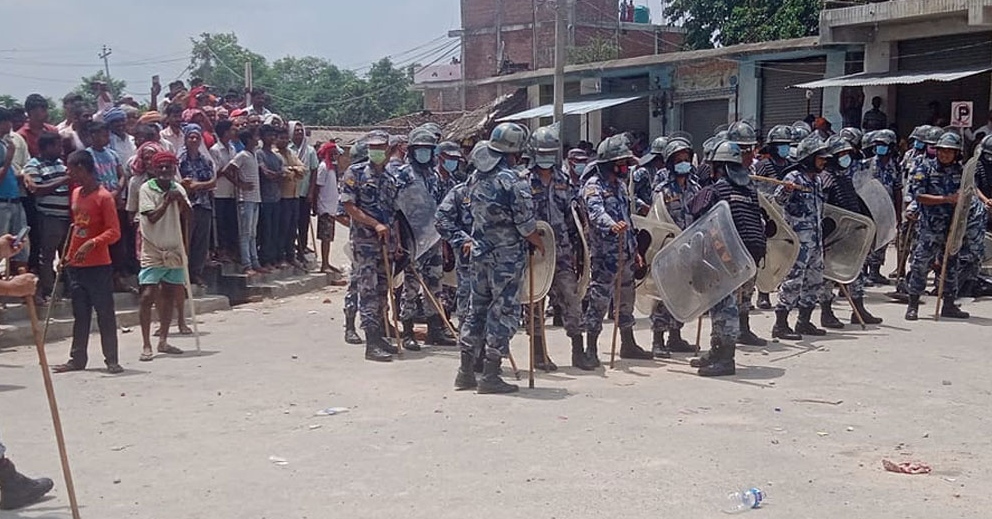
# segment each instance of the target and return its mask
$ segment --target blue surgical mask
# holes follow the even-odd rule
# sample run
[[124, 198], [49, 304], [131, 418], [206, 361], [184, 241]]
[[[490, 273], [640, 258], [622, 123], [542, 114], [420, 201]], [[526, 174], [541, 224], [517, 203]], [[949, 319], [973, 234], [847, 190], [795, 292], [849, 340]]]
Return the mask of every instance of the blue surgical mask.
[[919, 141], [915, 141], [914, 144], [914, 148], [917, 150], [923, 150], [926, 146], [925, 142]]
[[443, 162], [443, 166], [446, 171], [450, 172], [454, 172], [458, 171], [459, 163], [458, 159], [445, 159]]
[[546, 169], [551, 169], [555, 166], [556, 162], [556, 157], [552, 156], [544, 156], [538, 155], [535, 159], [535, 163], [538, 168], [548, 170]]
[[779, 144], [776, 149], [777, 155], [782, 158], [786, 158], [789, 157], [791, 148], [789, 144]]
[[889, 152], [889, 147], [886, 145], [879, 144], [881, 145], [876, 145], [875, 150], [876, 155], [883, 156], [883, 155], [887, 155]]
[[849, 168], [852, 162], [852, 157], [848, 155], [840, 156], [837, 161], [841, 168], [845, 169]]
[[586, 163], [576, 163], [573, 167], [573, 169], [576, 175], [581, 176], [585, 170], [587, 165]]
[[433, 154], [432, 155], [433, 150], [429, 148], [416, 148], [413, 154], [414, 160], [420, 164], [429, 164], [431, 161]]
[[677, 175], [686, 175], [691, 172], [692, 166], [689, 162], [684, 161], [674, 164], [674, 170]]

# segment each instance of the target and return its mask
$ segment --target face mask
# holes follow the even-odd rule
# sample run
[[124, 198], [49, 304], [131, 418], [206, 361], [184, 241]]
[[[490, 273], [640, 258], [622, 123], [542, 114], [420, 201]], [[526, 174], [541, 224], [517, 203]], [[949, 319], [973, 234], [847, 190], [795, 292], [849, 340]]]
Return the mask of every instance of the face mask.
[[689, 174], [692, 168], [691, 163], [684, 161], [674, 164], [674, 170], [677, 175], [685, 175]]
[[926, 152], [929, 157], [933, 157], [936, 156], [936, 147], [931, 145], [927, 145], [926, 150]]
[[785, 158], [789, 157], [790, 151], [790, 145], [786, 144], [778, 145], [776, 150], [778, 157]]
[[621, 164], [616, 166], [614, 170], [617, 176], [624, 178], [629, 174], [629, 166], [626, 164]]
[[377, 165], [380, 165], [386, 162], [386, 150], [374, 150], [370, 149], [368, 152], [368, 157], [371, 162]]
[[586, 163], [576, 163], [573, 167], [573, 169], [576, 175], [581, 176], [584, 172], [587, 165]]
[[459, 163], [458, 159], [445, 159], [443, 163], [444, 169], [450, 173], [458, 171]]
[[875, 150], [876, 155], [883, 156], [888, 154], [889, 152], [889, 147], [886, 145], [876, 145]]
[[852, 156], [846, 155], [838, 158], [838, 163], [841, 168], [845, 169], [849, 168], [852, 162]]
[[428, 148], [416, 148], [413, 154], [414, 160], [420, 164], [427, 164], [431, 162], [432, 156], [432, 150]]
[[555, 165], [557, 159], [553, 156], [537, 156], [535, 159], [535, 163], [538, 168], [547, 170], [548, 169], [552, 169]]
[[924, 143], [920, 141], [916, 141], [914, 144], [914, 148], [917, 150], [922, 150], [926, 147], [925, 143]]

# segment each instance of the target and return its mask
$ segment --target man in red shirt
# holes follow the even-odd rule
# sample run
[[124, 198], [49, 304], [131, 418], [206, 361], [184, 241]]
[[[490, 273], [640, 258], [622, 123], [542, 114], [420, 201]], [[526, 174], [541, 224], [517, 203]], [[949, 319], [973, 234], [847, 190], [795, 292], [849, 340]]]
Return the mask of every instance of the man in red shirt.
[[121, 235], [114, 196], [98, 182], [93, 156], [85, 150], [78, 150], [69, 155], [67, 162], [69, 176], [76, 187], [71, 194], [71, 213], [73, 220], [67, 257], [68, 265], [66, 269], [72, 303], [74, 321], [72, 342], [69, 362], [52, 368], [55, 373], [84, 370], [88, 360], [87, 350], [93, 310], [96, 310], [102, 348], [108, 373], [117, 374], [124, 372], [118, 361], [118, 343], [113, 292], [113, 273], [109, 247], [120, 239]]
[[31, 157], [38, 157], [40, 153], [38, 142], [40, 135], [45, 132], [49, 132], [58, 133], [58, 129], [54, 126], [48, 124], [49, 110], [48, 100], [39, 94], [30, 94], [25, 101], [24, 108], [28, 115], [27, 123], [16, 131], [24, 138], [28, 145], [29, 153]]

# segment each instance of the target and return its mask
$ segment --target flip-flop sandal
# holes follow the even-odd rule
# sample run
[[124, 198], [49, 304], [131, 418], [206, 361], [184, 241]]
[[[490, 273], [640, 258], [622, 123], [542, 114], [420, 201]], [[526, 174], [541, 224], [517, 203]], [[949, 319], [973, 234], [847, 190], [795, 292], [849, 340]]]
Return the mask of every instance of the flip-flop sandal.
[[124, 372], [125, 371], [123, 367], [121, 365], [117, 364], [108, 364], [107, 367], [107, 372], [110, 374], [120, 374]]
[[144, 362], [149, 362], [153, 360], [154, 358], [154, 353], [142, 353], [139, 358], [139, 361]]
[[194, 331], [192, 329], [188, 328], [184, 330], [180, 330], [177, 335], [184, 336], [189, 336], [194, 335]]
[[57, 365], [52, 367], [52, 371], [55, 373], [64, 373], [76, 371], [81, 371], [85, 369], [69, 363]]
[[180, 355], [184, 353], [182, 349], [169, 345], [163, 346], [158, 347], [158, 352], [166, 354], [175, 355]]

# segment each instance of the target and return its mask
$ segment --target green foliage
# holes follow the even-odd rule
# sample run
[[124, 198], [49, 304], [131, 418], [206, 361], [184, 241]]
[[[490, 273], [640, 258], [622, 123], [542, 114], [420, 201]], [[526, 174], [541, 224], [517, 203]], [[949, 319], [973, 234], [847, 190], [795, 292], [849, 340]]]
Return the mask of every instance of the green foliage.
[[672, 0], [665, 9], [664, 14], [668, 19], [681, 23], [686, 32], [684, 46], [688, 49], [712, 48], [716, 44], [721, 46], [810, 36], [818, 33], [819, 23], [820, 0]]
[[[73, 93], [79, 94], [83, 97], [85, 104], [95, 110], [97, 106], [97, 97], [90, 86], [96, 81], [100, 81], [106, 83], [110, 86], [113, 98], [120, 97], [121, 93], [127, 88], [127, 84], [124, 80], [111, 79], [109, 82], [104, 71], [101, 70], [88, 77], [81, 77], [81, 84], [72, 90]], [[58, 103], [50, 103], [50, 110], [56, 108], [61, 109], [61, 96]], [[54, 117], [50, 114], [50, 119], [54, 120]]]
[[620, 57], [621, 49], [615, 40], [610, 38], [596, 36], [592, 38], [584, 45], [567, 48], [567, 63], [570, 65], [575, 65], [616, 59]]

